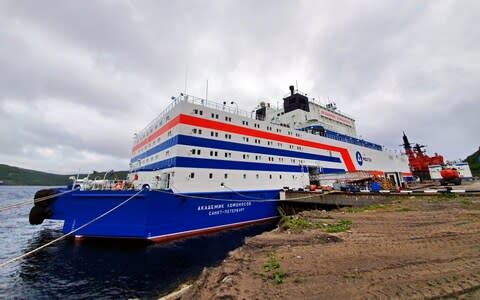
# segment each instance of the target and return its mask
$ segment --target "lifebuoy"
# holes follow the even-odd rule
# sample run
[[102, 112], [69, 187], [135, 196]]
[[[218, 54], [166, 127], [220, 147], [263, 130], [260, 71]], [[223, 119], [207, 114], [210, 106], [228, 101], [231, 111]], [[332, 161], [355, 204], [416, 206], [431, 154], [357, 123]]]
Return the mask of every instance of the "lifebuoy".
[[115, 185], [115, 190], [122, 190], [123, 188], [123, 183], [121, 181], [117, 181]]

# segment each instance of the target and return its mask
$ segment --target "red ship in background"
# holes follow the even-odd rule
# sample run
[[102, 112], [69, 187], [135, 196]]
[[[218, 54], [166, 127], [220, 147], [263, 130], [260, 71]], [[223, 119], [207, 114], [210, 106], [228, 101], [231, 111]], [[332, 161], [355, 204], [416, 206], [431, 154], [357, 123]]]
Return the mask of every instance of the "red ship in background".
[[405, 152], [408, 156], [409, 160], [409, 165], [413, 175], [421, 180], [430, 180], [429, 165], [444, 165], [444, 161], [443, 156], [436, 153], [431, 157], [426, 154], [425, 145], [421, 145], [417, 143], [412, 147], [404, 131], [403, 134], [403, 144]]

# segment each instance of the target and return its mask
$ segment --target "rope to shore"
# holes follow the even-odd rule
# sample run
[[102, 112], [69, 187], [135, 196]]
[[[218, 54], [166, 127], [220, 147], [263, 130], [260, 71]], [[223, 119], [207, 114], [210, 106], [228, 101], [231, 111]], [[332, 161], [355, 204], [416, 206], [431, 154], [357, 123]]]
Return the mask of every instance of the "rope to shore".
[[141, 189], [136, 193], [111, 209], [100, 215], [90, 221], [71, 231], [43, 245], [23, 254], [8, 260], [0, 264], [0, 269], [11, 263], [21, 259], [49, 246], [53, 244], [82, 229], [102, 218], [119, 208], [135, 197], [141, 193], [145, 189]]
[[[77, 189], [69, 190], [56, 194], [42, 197], [34, 199], [34, 201], [33, 203], [37, 203], [40, 202], [66, 194], [70, 193], [79, 189], [78, 187]], [[2, 212], [8, 210], [12, 208], [20, 207], [27, 204], [32, 204], [32, 199], [27, 201], [21, 202], [14, 204], [9, 205], [2, 207], [0, 207], [0, 212]]]
[[[282, 201], [279, 199], [268, 199], [252, 197], [247, 195], [242, 194], [239, 192], [232, 190], [229, 188], [231, 191], [243, 197], [247, 198], [251, 198], [253, 200], [241, 199], [230, 199], [199, 196], [185, 194], [181, 192], [176, 193], [167, 191], [165, 190], [153, 190], [156, 192], [164, 193], [166, 194], [180, 196], [188, 198], [206, 200], [218, 201], [233, 202], [246, 202], [254, 200], [256, 202], [273, 202]], [[290, 198], [287, 200], [297, 200], [313, 198], [317, 196], [318, 195], [312, 195], [310, 196], [304, 196], [300, 197]], [[172, 187], [178, 190], [177, 188], [172, 185]]]

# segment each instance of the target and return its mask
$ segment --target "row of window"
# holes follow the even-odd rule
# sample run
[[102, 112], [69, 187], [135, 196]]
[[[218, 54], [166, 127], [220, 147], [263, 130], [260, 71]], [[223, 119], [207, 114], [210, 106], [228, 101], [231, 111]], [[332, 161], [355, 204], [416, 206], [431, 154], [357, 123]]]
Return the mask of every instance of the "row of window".
[[[202, 129], [194, 128], [193, 127], [192, 132], [194, 134], [202, 135], [203, 132]], [[303, 150], [303, 146], [293, 145], [289, 145], [289, 149]], [[213, 131], [211, 131], [210, 134], [211, 137], [219, 137], [219, 132]], [[231, 140], [233, 135], [229, 134], [224, 134], [224, 138], [227, 139]], [[249, 142], [251, 138], [244, 136], [242, 136], [242, 140], [245, 142]], [[257, 144], [261, 144], [261, 139], [253, 139], [254, 143]], [[266, 141], [267, 145], [269, 146], [273, 145], [273, 141]], [[277, 142], [277, 146], [281, 148], [283, 147], [283, 143], [279, 142]]]
[[[190, 152], [194, 155], [201, 155], [201, 149], [191, 149]], [[295, 164], [296, 163], [303, 164], [305, 161], [301, 159], [297, 160], [298, 159], [290, 159], [290, 162]], [[212, 149], [208, 154], [212, 157], [218, 157], [219, 155], [218, 151], [214, 151]], [[224, 152], [224, 157], [226, 158], [230, 158], [232, 157], [232, 153], [230, 152]], [[250, 159], [250, 154], [243, 154], [242, 157], [245, 161], [246, 160]], [[255, 160], [257, 161], [261, 161], [262, 159], [262, 155], [255, 155]], [[275, 157], [269, 156], [267, 157], [268, 161], [273, 162], [275, 161]], [[284, 157], [278, 157], [278, 162], [282, 162], [284, 161]], [[156, 159], [158, 155], [155, 155]]]
[[[195, 172], [191, 172], [189, 175], [190, 180], [195, 178]], [[210, 179], [214, 179], [214, 175], [213, 173], [209, 173], [208, 178]], [[224, 173], [223, 179], [227, 179], [229, 178], [229, 174], [228, 173]], [[255, 179], [261, 179], [262, 175], [261, 177], [260, 174], [255, 174]], [[271, 174], [269, 174], [268, 178], [272, 180], [274, 176]], [[279, 179], [283, 179], [283, 175], [279, 173], [278, 177]], [[298, 179], [298, 176], [296, 175], [292, 175], [292, 179]], [[243, 174], [242, 178], [245, 179], [247, 179], [247, 174]]]
[[[198, 109], [194, 109], [193, 112], [194, 114], [203, 115], [203, 111]], [[211, 118], [214, 119], [219, 119], [219, 114], [215, 113], [211, 113]], [[245, 120], [242, 120], [242, 125], [247, 126], [249, 126], [249, 121]], [[228, 116], [225, 116], [225, 121], [228, 122], [232, 122], [232, 118]], [[256, 128], [260, 129], [260, 127], [261, 127], [259, 123], [253, 123], [253, 127]], [[266, 126], [266, 130], [271, 131], [273, 131], [273, 127], [271, 126]], [[278, 128], [277, 127], [275, 131], [278, 133], [282, 133], [282, 129]], [[302, 135], [299, 133], [295, 133], [296, 138], [297, 137], [299, 137]], [[289, 135], [293, 135], [293, 133], [292, 131], [288, 131], [287, 134]]]
[[[158, 160], [160, 158], [160, 154], [156, 154], [152, 156], [141, 160], [136, 162], [136, 163], [140, 163], [142, 165]], [[190, 153], [194, 155], [201, 155], [202, 152], [200, 148], [199, 150], [195, 148], [190, 150]], [[218, 151], [210, 150], [209, 152], [209, 156], [212, 157], [216, 157], [220, 156]], [[302, 165], [305, 161], [301, 159], [290, 159], [290, 162], [296, 164], [297, 162]], [[232, 156], [232, 152], [224, 152], [224, 157], [227, 158], [231, 158]], [[245, 161], [250, 159], [250, 154], [243, 154], [242, 157]], [[262, 155], [255, 155], [255, 160], [258, 161], [262, 161]], [[273, 162], [275, 161], [275, 157], [269, 156], [267, 157], [268, 161]], [[170, 157], [170, 150], [166, 150], [164, 153], [166, 157]], [[277, 158], [278, 162], [284, 162], [284, 157], [279, 157]]]

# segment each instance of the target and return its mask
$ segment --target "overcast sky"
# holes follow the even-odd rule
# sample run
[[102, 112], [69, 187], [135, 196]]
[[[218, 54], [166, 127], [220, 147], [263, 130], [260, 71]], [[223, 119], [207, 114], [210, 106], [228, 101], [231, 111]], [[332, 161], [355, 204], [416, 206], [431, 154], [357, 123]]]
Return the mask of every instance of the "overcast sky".
[[209, 85], [209, 99], [236, 101], [240, 108], [251, 111], [261, 99], [275, 103], [288, 93], [288, 86], [297, 82], [299, 89], [322, 101], [333, 100], [342, 111], [356, 118], [357, 130], [362, 137], [392, 149], [400, 150], [402, 131], [405, 130], [411, 141], [426, 144], [429, 153], [439, 152], [449, 159], [465, 158], [480, 146], [480, 1], [472, 1], [156, 1], [5, 1], [0, 2], [0, 163], [58, 173], [128, 168], [133, 133], [140, 130], [169, 104], [171, 95], [177, 95], [185, 89], [185, 73], [188, 68], [187, 93], [203, 97], [207, 78]]

